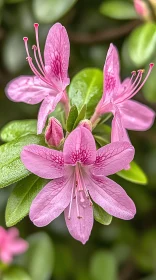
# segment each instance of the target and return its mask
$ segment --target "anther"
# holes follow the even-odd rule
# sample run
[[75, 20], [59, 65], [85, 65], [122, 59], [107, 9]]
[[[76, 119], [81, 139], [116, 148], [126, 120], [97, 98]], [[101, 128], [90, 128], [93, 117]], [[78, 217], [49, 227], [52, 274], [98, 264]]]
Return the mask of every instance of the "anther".
[[34, 28], [38, 28], [39, 26], [39, 24], [38, 23], [34, 23]]
[[136, 76], [136, 71], [133, 71], [130, 73], [134, 76]]
[[33, 45], [32, 48], [33, 50], [37, 50], [37, 46], [35, 45]]
[[23, 37], [23, 41], [26, 42], [28, 41], [28, 37]]
[[150, 63], [149, 65], [151, 69], [152, 68], [154, 67], [154, 63]]

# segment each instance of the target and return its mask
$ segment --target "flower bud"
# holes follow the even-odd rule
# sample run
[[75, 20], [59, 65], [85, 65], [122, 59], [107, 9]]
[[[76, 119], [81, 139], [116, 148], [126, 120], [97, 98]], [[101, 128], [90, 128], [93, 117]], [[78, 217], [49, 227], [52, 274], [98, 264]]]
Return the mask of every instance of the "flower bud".
[[56, 118], [52, 117], [49, 120], [49, 122], [45, 132], [45, 139], [48, 145], [51, 146], [58, 147], [60, 144], [63, 138], [64, 138], [63, 131], [61, 124]]
[[84, 120], [82, 120], [79, 125], [80, 126], [82, 126], [86, 128], [90, 131], [92, 131], [92, 124], [90, 120], [86, 119]]
[[146, 20], [150, 20], [150, 13], [147, 3], [146, 3], [142, 0], [134, 0], [134, 6], [136, 11], [142, 18]]

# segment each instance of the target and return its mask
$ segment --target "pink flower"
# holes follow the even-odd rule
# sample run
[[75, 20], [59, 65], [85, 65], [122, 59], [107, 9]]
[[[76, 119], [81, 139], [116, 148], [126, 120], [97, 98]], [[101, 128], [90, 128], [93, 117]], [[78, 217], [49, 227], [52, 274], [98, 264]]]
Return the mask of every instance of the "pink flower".
[[19, 231], [15, 228], [10, 228], [9, 230], [5, 230], [4, 228], [0, 226], [0, 261], [2, 261], [4, 263], [8, 264], [12, 262], [13, 258], [14, 255], [18, 255], [25, 252], [26, 251], [28, 247], [28, 243], [24, 240], [20, 238], [19, 237]]
[[41, 227], [47, 225], [56, 218], [64, 211], [66, 224], [71, 235], [76, 239], [85, 244], [89, 237], [93, 226], [93, 209], [91, 199], [101, 206], [105, 210], [110, 214], [116, 217], [127, 220], [132, 219], [136, 213], [136, 209], [133, 202], [119, 185], [105, 176], [113, 174], [126, 167], [132, 160], [134, 156], [134, 148], [130, 143], [124, 142], [116, 142], [105, 146], [96, 151], [95, 141], [90, 131], [81, 126], [75, 129], [67, 138], [64, 145], [63, 152], [36, 145], [29, 145], [24, 148], [21, 154], [21, 159], [28, 170], [42, 178], [53, 179], [41, 191], [33, 201], [30, 210], [30, 219], [36, 226]]
[[92, 123], [96, 122], [97, 118], [101, 115], [108, 112], [112, 112], [114, 116], [112, 123], [112, 133], [111, 138], [112, 142], [117, 141], [130, 141], [127, 134], [126, 129], [133, 130], [143, 131], [149, 129], [152, 125], [154, 121], [155, 116], [155, 112], [149, 108], [145, 105], [140, 104], [139, 102], [130, 100], [134, 95], [136, 95], [143, 86], [148, 78], [152, 69], [154, 65], [152, 62], [150, 65], [149, 70], [145, 78], [141, 84], [142, 77], [144, 70], [138, 70], [138, 75], [134, 70], [132, 73], [132, 77], [126, 79], [121, 83], [119, 73], [120, 69], [119, 60], [117, 49], [111, 44], [107, 54], [106, 61], [104, 67], [104, 87], [103, 96], [97, 107], [95, 112], [91, 119]]
[[34, 56], [38, 70], [35, 66], [29, 53], [27, 42], [28, 42], [28, 38], [24, 36], [24, 41], [27, 54], [27, 60], [31, 69], [35, 76], [21, 76], [15, 79], [9, 83], [6, 89], [7, 96], [13, 101], [18, 102], [22, 102], [30, 104], [36, 104], [42, 102], [39, 112], [38, 117], [38, 134], [42, 133], [48, 114], [54, 111], [57, 104], [60, 101], [64, 102], [66, 107], [67, 101], [67, 96], [65, 90], [66, 86], [69, 85], [70, 81], [68, 77], [68, 66], [69, 62], [70, 48], [68, 36], [65, 28], [59, 23], [57, 23], [50, 29], [46, 40], [44, 52], [44, 63], [40, 51], [38, 32], [38, 26], [39, 26], [36, 22], [34, 25], [36, 36], [36, 46], [33, 46]]
[[58, 147], [63, 139], [64, 137], [63, 130], [61, 124], [56, 118], [53, 117], [49, 119], [49, 122], [45, 132], [45, 139], [48, 145], [55, 147]]

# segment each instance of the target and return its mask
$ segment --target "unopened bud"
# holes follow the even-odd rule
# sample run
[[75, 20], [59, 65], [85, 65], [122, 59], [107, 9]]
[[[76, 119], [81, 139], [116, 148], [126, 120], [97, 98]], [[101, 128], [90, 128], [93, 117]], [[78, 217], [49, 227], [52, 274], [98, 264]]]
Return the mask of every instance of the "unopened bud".
[[86, 128], [91, 131], [92, 131], [92, 124], [90, 120], [86, 119], [84, 120], [82, 120], [79, 125], [80, 126], [82, 126]]
[[45, 139], [48, 145], [56, 147], [58, 147], [63, 139], [64, 138], [63, 131], [61, 124], [56, 118], [52, 117], [49, 120], [49, 122], [45, 132]]
[[146, 2], [145, 4], [145, 1], [141, 0], [134, 0], [134, 6], [136, 11], [139, 15], [141, 17], [145, 20], [150, 20], [151, 14], [150, 16], [150, 11], [148, 6]]

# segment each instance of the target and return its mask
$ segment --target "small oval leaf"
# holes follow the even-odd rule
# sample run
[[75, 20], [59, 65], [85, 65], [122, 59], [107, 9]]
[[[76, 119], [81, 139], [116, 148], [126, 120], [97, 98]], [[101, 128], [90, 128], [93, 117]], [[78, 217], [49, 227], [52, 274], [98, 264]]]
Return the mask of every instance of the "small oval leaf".
[[107, 16], [111, 18], [124, 20], [127, 19], [133, 19], [138, 18], [138, 16], [134, 8], [134, 4], [124, 0], [122, 1], [116, 1], [112, 0], [114, 1], [107, 1], [103, 3], [100, 7], [100, 12], [105, 16]]
[[110, 215], [105, 211], [98, 205], [94, 202], [93, 203], [93, 207], [94, 217], [96, 221], [104, 225], [110, 225], [110, 224], [112, 221], [112, 216]]
[[2, 141], [7, 142], [11, 141], [19, 137], [29, 134], [37, 134], [37, 121], [35, 120], [15, 120], [17, 121], [12, 121], [5, 125], [0, 132], [0, 137]]
[[156, 43], [156, 24], [151, 22], [147, 23], [146, 23], [136, 28], [131, 34], [128, 41], [128, 49], [130, 57], [134, 64], [139, 67], [140, 66], [144, 65], [149, 59], [154, 52], [155, 51]]
[[68, 12], [76, 2], [78, 0], [68, 0], [64, 1], [60, 0], [34, 0], [33, 3], [33, 11], [35, 16], [38, 21], [45, 23], [51, 23], [58, 20], [60, 18]]
[[24, 259], [24, 264], [27, 268], [29, 273], [32, 278], [32, 280], [37, 280], [41, 279], [43, 280], [47, 280], [51, 279], [52, 271], [53, 273], [54, 259], [54, 247], [52, 241], [48, 235], [44, 232], [38, 232], [28, 237], [29, 246], [28, 250], [25, 254]]
[[146, 176], [142, 169], [133, 161], [130, 164], [130, 169], [128, 170], [123, 170], [117, 173], [115, 173], [126, 180], [139, 184], [147, 184], [148, 181]]
[[67, 121], [66, 127], [68, 132], [71, 132], [74, 126], [76, 120], [78, 116], [78, 111], [76, 106], [74, 105], [73, 105], [70, 110]]
[[7, 143], [0, 146], [0, 188], [2, 188], [18, 181], [29, 175], [30, 173], [24, 166], [20, 159], [20, 154], [24, 146], [31, 144], [45, 145], [44, 137], [40, 135], [26, 135]]
[[31, 175], [17, 183], [12, 192], [8, 200], [6, 208], [5, 218], [7, 227], [10, 227], [15, 225], [20, 221], [26, 216], [28, 215], [32, 201], [36, 197], [39, 192], [48, 182], [48, 180], [41, 178], [38, 177], [32, 174]]
[[80, 112], [82, 108], [86, 103], [87, 107], [86, 114], [86, 118], [89, 118], [93, 113], [97, 104], [99, 101], [102, 95], [103, 85], [103, 74], [101, 70], [94, 68], [87, 68], [81, 71], [73, 78], [69, 87], [69, 92], [68, 92], [70, 100], [72, 105], [76, 105], [78, 109], [79, 113]]

